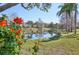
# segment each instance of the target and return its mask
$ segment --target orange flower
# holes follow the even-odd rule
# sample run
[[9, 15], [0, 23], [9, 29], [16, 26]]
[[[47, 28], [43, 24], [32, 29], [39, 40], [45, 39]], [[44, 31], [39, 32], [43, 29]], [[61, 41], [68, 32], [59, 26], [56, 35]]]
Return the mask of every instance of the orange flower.
[[23, 22], [24, 21], [20, 18], [16, 17], [13, 21], [14, 21], [14, 23], [18, 24], [22, 24]]
[[17, 44], [21, 44], [19, 45], [23, 44], [23, 42], [19, 42], [21, 41], [17, 42]]
[[16, 31], [16, 34], [18, 34], [22, 33], [23, 30], [20, 29]]
[[7, 20], [1, 20], [0, 22], [0, 26], [4, 27], [7, 26]]
[[16, 39], [19, 39], [21, 37], [18, 35], [16, 35]]
[[14, 32], [16, 31], [12, 28], [10, 28], [11, 33], [12, 32]]

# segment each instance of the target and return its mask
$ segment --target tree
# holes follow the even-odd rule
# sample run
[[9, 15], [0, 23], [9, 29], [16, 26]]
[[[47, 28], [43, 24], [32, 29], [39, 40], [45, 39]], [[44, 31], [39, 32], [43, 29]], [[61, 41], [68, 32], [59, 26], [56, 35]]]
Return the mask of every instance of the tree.
[[42, 20], [41, 19], [40, 17], [38, 20], [38, 30], [41, 35], [43, 32], [43, 26], [44, 28], [43, 24], [44, 24]]
[[6, 4], [5, 4], [1, 6], [0, 7], [0, 12], [1, 12], [7, 9], [17, 5], [19, 3], [8, 3]]
[[[44, 11], [48, 12], [48, 10], [51, 6], [51, 3], [21, 3], [22, 4], [21, 5], [24, 9], [29, 10], [34, 9], [32, 8], [36, 7], [41, 10]], [[20, 3], [7, 3], [1, 6], [0, 7], [0, 12], [1, 12], [12, 7], [17, 5], [20, 4]]]
[[30, 26], [28, 27], [33, 27], [33, 21], [29, 21], [26, 23]]
[[51, 35], [54, 30], [54, 25], [52, 21], [51, 23], [49, 23], [48, 27], [50, 28], [49, 33], [51, 33]]
[[35, 7], [43, 11], [44, 11], [48, 12], [48, 8], [49, 10], [52, 4], [50, 3], [21, 3], [21, 6], [27, 10], [30, 10], [34, 8]]
[[[74, 34], [76, 34], [76, 24], [77, 12], [77, 4], [73, 3], [67, 3], [62, 6], [60, 6], [61, 8], [59, 12], [56, 14], [59, 16], [64, 12], [66, 12], [68, 15], [71, 20], [71, 14], [74, 10], [75, 11], [74, 16]], [[71, 22], [72, 24], [72, 21]]]
[[67, 15], [68, 17], [68, 12], [66, 8], [66, 4], [62, 5], [60, 5], [59, 8], [61, 8], [60, 11], [58, 11], [57, 15], [60, 16], [64, 14], [65, 14], [66, 22], [66, 30], [68, 33], [68, 26], [67, 23], [68, 19]]
[[53, 22], [50, 22], [49, 26], [47, 27], [51, 28], [52, 27], [53, 29]]
[[73, 8], [74, 7], [75, 14], [74, 12], [74, 34], [76, 34], [76, 26], [77, 14], [78, 10], [77, 12], [77, 4], [74, 4]]

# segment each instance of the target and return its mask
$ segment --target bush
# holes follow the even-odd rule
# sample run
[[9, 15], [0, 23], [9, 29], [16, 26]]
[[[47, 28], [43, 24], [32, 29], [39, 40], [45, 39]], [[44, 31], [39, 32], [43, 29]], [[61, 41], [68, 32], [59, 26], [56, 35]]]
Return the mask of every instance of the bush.
[[5, 18], [3, 14], [1, 21], [0, 19], [0, 37], [1, 45], [2, 43], [4, 44], [0, 46], [2, 47], [0, 47], [0, 54], [9, 55], [19, 54], [20, 53], [21, 45], [24, 43], [23, 38], [23, 31], [24, 31], [22, 26], [23, 20], [21, 18], [17, 17], [12, 21], [11, 20], [9, 24], [6, 18], [6, 16]]

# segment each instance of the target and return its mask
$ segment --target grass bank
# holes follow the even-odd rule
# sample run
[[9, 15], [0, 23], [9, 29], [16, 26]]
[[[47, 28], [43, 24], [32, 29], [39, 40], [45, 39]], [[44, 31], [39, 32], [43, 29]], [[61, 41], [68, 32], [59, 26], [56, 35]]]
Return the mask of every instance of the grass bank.
[[[79, 33], [78, 31], [76, 35], [75, 35], [72, 33], [66, 34], [62, 34], [62, 35], [58, 40], [54, 40], [46, 42], [41, 42], [41, 39], [40, 41], [38, 45], [39, 49], [38, 53], [36, 54], [41, 55], [78, 55], [79, 53]], [[23, 46], [21, 52], [21, 54], [28, 54], [26, 55], [33, 54], [30, 52], [32, 52], [31, 48], [34, 46], [34, 42], [36, 42], [40, 40], [29, 40], [27, 41], [26, 42]]]

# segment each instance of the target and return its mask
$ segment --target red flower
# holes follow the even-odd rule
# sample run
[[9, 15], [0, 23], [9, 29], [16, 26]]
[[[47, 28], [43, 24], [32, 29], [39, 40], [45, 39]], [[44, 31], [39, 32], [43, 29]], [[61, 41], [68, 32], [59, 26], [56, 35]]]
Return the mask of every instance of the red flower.
[[18, 24], [22, 24], [23, 22], [24, 21], [20, 18], [16, 17], [13, 21], [14, 21], [14, 23]]
[[7, 26], [7, 20], [1, 20], [0, 22], [0, 26], [4, 27]]
[[20, 29], [16, 31], [16, 34], [18, 34], [22, 33], [23, 30]]

